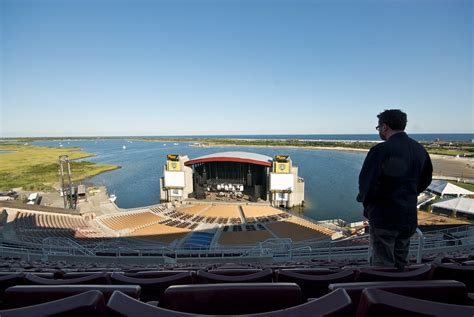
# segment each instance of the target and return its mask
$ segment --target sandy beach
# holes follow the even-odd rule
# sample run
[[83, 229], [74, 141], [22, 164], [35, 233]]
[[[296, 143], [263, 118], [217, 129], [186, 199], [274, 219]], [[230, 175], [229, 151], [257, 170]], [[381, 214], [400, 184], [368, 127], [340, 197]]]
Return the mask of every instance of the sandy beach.
[[474, 180], [474, 158], [455, 158], [457, 157], [429, 154], [432, 160], [434, 172], [433, 173], [434, 176], [451, 177], [469, 179]]
[[[465, 158], [461, 157], [457, 158], [452, 156], [434, 154], [430, 154], [433, 165], [433, 177], [449, 177], [474, 180], [474, 158]], [[310, 146], [306, 147], [292, 146], [273, 146], [251, 145], [247, 145], [244, 147], [255, 148], [278, 148], [320, 150], [341, 151], [367, 153], [369, 149], [363, 149], [340, 147], [320, 147]], [[233, 145], [210, 144], [205, 147], [243, 147], [240, 145]]]

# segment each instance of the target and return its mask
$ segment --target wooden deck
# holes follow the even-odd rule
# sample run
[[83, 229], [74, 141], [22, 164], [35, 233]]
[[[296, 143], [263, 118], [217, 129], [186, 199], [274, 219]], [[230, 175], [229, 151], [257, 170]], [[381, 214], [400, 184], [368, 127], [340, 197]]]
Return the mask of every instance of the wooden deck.
[[269, 216], [276, 215], [282, 213], [282, 211], [278, 209], [268, 206], [259, 206], [243, 205], [242, 207], [245, 217], [256, 217]]
[[300, 241], [312, 239], [329, 239], [330, 237], [318, 231], [296, 223], [284, 220], [284, 221], [271, 223], [265, 225], [275, 234], [281, 238], [290, 238], [294, 241]]
[[219, 238], [218, 243], [222, 245], [235, 245], [250, 244], [254, 244], [265, 240], [274, 237], [267, 231], [242, 231], [240, 232], [223, 232]]
[[147, 211], [147, 212], [138, 213], [118, 214], [105, 218], [101, 220], [103, 224], [112, 229], [115, 230], [131, 229], [162, 220], [161, 217], [151, 212]]
[[240, 215], [239, 206], [235, 205], [215, 205], [210, 208], [203, 213], [202, 216], [213, 217], [221, 217], [236, 218], [240, 218]]

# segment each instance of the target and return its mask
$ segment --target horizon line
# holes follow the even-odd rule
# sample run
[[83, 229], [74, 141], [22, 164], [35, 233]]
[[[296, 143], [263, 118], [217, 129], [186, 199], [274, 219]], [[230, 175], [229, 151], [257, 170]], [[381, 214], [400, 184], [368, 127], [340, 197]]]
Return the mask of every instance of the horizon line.
[[[58, 136], [22, 136], [0, 137], [0, 139], [36, 138], [98, 138], [103, 137], [112, 138], [135, 137], [141, 137], [145, 138], [156, 137], [162, 138], [163, 137], [201, 137], [224, 136], [297, 136], [320, 135], [378, 135], [378, 133], [318, 133], [296, 134], [288, 133], [290, 134], [271, 133], [266, 134], [196, 134], [162, 135], [94, 135], [64, 136], [66, 135]], [[428, 135], [473, 135], [474, 137], [474, 132], [430, 132], [426, 133], [422, 132], [418, 132], [414, 133], [408, 133], [406, 134], [415, 135], [425, 134]]]

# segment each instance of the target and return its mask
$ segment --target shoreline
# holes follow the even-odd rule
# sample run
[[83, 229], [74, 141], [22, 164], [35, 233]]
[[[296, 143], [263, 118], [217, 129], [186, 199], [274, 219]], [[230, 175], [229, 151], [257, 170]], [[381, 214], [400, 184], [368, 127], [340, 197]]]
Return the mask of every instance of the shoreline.
[[[262, 148], [281, 148], [298, 149], [321, 150], [347, 151], [352, 152], [356, 152], [367, 153], [370, 149], [355, 148], [345, 147], [332, 147], [326, 146], [328, 147], [320, 146], [301, 146], [279, 145], [246, 145], [226, 144], [210, 144], [203, 146], [203, 148], [210, 147], [239, 147]], [[200, 146], [195, 146], [198, 147]]]
[[[466, 179], [474, 183], [474, 158], [470, 157], [456, 157], [447, 155], [433, 154], [429, 154], [433, 164], [433, 177], [448, 177], [456, 179]], [[308, 146], [309, 147], [283, 145], [279, 146], [267, 145], [250, 145], [220, 144], [208, 144], [202, 148], [214, 148], [219, 147], [228, 148], [237, 147], [260, 148], [270, 148], [293, 149], [302, 149], [328, 151], [335, 151], [357, 153], [368, 153], [369, 149], [350, 148], [342, 147], [330, 147]]]
[[[99, 141], [112, 140], [141, 141], [148, 142], [174, 142], [189, 143], [190, 146], [202, 144], [205, 147], [253, 147], [298, 148], [320, 150], [327, 150], [359, 152], [368, 152], [373, 145], [384, 141], [378, 140], [347, 139], [349, 140], [336, 139], [332, 140], [326, 139], [272, 139], [244, 138], [207, 138], [204, 136], [192, 138], [193, 137], [145, 137], [125, 136], [123, 137], [70, 137], [58, 138], [54, 137], [38, 138], [32, 138], [18, 139], [15, 143], [15, 139], [11, 139], [13, 145], [20, 140], [31, 142], [40, 141], [82, 141], [101, 140]], [[428, 141], [419, 141], [426, 149], [432, 157], [440, 156], [465, 158], [466, 153], [474, 152], [471, 148], [465, 151], [461, 148], [427, 148]], [[463, 139], [458, 141], [452, 141], [464, 146], [472, 147], [471, 143]], [[466, 158], [472, 158], [474, 161], [474, 155]], [[304, 144], [313, 144], [307, 146]], [[0, 139], [0, 146], [2, 143]]]

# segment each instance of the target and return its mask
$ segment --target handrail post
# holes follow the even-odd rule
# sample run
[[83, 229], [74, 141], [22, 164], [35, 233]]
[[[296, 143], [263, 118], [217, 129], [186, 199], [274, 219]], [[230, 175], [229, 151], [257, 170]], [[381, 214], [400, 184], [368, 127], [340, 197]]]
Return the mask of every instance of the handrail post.
[[330, 242], [329, 247], [328, 258], [328, 262], [331, 262], [331, 258], [332, 246], [332, 242]]
[[422, 262], [422, 254], [424, 243], [424, 236], [421, 230], [417, 227], [416, 232], [418, 235], [418, 248], [416, 261], [418, 265], [419, 264]]
[[369, 242], [367, 256], [367, 262], [370, 266], [371, 264], [371, 254], [372, 252], [371, 243], [372, 242], [369, 236]]

